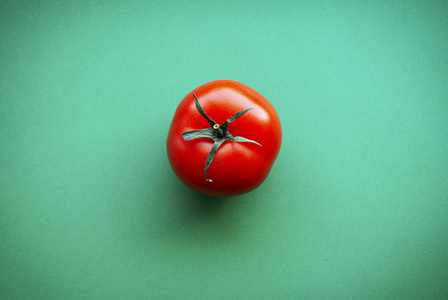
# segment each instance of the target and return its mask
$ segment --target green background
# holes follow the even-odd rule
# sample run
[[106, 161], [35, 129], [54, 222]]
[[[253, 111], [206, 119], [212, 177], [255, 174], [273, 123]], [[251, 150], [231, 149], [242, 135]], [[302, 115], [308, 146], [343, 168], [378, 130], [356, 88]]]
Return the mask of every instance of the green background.
[[[0, 291], [2, 299], [440, 299], [448, 296], [448, 2], [442, 1], [235, 1], [145, 1], [133, 2], [93, 1], [0, 1]], [[228, 199], [210, 198], [189, 190], [176, 178], [168, 163], [165, 146], [168, 129], [178, 102], [195, 87], [215, 79], [232, 79], [247, 84], [265, 96], [276, 108], [282, 121], [284, 137], [281, 152], [267, 180], [260, 188], [248, 194]]]

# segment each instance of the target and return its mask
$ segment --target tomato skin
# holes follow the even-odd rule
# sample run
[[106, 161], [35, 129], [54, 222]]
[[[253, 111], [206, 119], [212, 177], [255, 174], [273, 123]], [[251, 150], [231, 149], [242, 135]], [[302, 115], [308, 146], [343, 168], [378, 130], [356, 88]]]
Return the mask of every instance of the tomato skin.
[[[250, 191], [258, 187], [266, 178], [279, 152], [282, 138], [282, 131], [279, 118], [273, 106], [261, 94], [249, 87], [236, 81], [228, 80], [216, 80], [201, 85], [188, 94], [180, 103], [176, 111], [168, 134], [167, 145], [168, 158], [172, 168], [181, 181], [193, 190], [207, 195], [222, 197], [239, 195]], [[229, 132], [234, 136], [240, 136], [258, 142], [261, 146], [252, 143], [225, 141], [218, 150], [207, 172], [207, 177], [214, 181], [207, 182], [204, 177], [204, 169], [207, 157], [214, 142], [211, 138], [201, 138], [185, 141], [181, 134], [187, 131], [210, 128], [209, 123], [198, 111], [195, 105], [193, 93], [197, 96], [200, 104], [208, 116], [220, 125], [237, 112], [250, 108], [252, 109], [229, 125]]]

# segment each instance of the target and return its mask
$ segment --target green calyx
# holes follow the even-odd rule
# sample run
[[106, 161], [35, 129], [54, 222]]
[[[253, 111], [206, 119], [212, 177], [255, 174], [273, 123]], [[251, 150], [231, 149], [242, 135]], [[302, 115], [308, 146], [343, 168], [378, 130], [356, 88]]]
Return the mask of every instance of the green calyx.
[[198, 111], [208, 122], [210, 124], [210, 128], [203, 129], [184, 132], [182, 136], [186, 141], [191, 140], [198, 138], [209, 138], [215, 140], [211, 150], [208, 155], [205, 166], [204, 173], [204, 179], [209, 182], [212, 182], [212, 180], [206, 178], [206, 173], [214, 158], [219, 148], [225, 141], [240, 142], [247, 142], [256, 144], [260, 146], [262, 145], [255, 141], [247, 139], [243, 137], [236, 136], [232, 136], [228, 130], [228, 124], [234, 121], [251, 109], [251, 108], [238, 112], [224, 122], [223, 124], [219, 125], [209, 117], [207, 115], [202, 108], [195, 94], [193, 93], [195, 100], [195, 104]]

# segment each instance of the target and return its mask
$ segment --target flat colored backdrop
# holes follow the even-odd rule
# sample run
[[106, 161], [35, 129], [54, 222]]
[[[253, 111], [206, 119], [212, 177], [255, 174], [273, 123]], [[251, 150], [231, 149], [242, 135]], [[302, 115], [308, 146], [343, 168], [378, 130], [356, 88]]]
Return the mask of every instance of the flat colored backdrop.
[[[448, 295], [448, 7], [447, 1], [235, 1], [0, 1], [0, 299], [446, 299]], [[242, 196], [225, 199], [208, 198], [189, 190], [173, 175], [166, 156], [165, 143], [170, 122], [179, 101], [195, 87], [213, 79], [234, 79], [260, 91], [276, 108], [283, 124], [284, 138], [281, 152], [266, 182], [259, 189]]]

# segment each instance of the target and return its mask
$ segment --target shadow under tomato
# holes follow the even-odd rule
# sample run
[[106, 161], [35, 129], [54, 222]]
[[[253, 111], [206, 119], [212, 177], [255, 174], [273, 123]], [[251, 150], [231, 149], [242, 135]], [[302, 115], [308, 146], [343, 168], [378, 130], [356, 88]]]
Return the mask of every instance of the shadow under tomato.
[[235, 197], [215, 197], [202, 194], [195, 191], [185, 186], [178, 180], [177, 192], [178, 194], [178, 201], [185, 202], [180, 206], [184, 208], [180, 211], [182, 214], [181, 219], [186, 218], [192, 220], [213, 218], [214, 219], [218, 219], [232, 213], [234, 208], [232, 204]]
[[[194, 240], [210, 239], [214, 240], [220, 237], [223, 241], [235, 236], [242, 222], [240, 213], [251, 200], [250, 194], [232, 197], [214, 197], [201, 194], [185, 186], [173, 175], [173, 181], [177, 181], [177, 183], [173, 182], [173, 187], [175, 187], [175, 199], [176, 207], [171, 206], [172, 209], [171, 222], [166, 224], [172, 231], [174, 235], [182, 239], [190, 236], [190, 243]], [[182, 231], [182, 236], [176, 235]]]
[[185, 189], [188, 189], [188, 194], [187, 198], [190, 203], [191, 207], [191, 212], [200, 215], [204, 215], [218, 213], [223, 210], [228, 203], [231, 202], [231, 199], [224, 197], [215, 197], [201, 194], [188, 188]]

